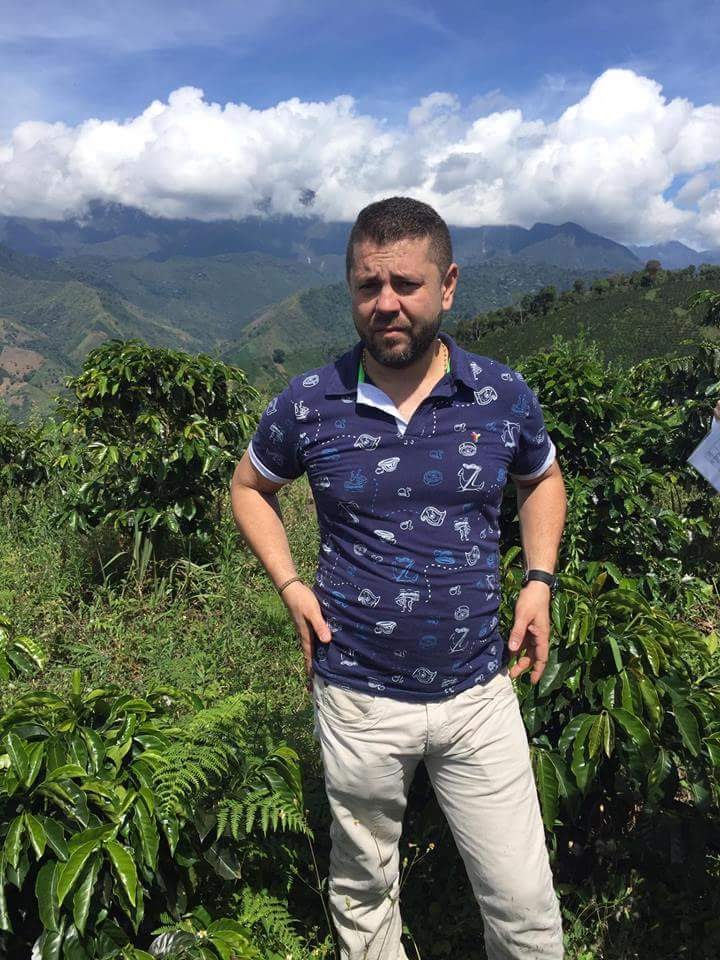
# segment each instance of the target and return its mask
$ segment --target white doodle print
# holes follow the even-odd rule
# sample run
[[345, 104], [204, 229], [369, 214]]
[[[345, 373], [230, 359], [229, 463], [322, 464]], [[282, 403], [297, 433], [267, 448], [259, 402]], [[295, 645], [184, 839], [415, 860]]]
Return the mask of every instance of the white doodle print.
[[316, 374], [312, 374], [307, 376], [303, 379], [302, 384], [304, 387], [309, 388], [315, 386], [319, 383], [319, 376]]
[[405, 658], [407, 654], [407, 650], [405, 649], [395, 649], [393, 652], [394, 656], [395, 656], [399, 658]]
[[307, 419], [310, 409], [302, 401], [294, 402], [294, 410], [296, 419], [301, 421]]
[[512, 376], [510, 373], [506, 372], [506, 373], [501, 374], [501, 379], [504, 381], [512, 381]]
[[391, 677], [391, 681], [396, 684], [403, 684], [405, 679], [403, 675], [399, 674], [396, 674]]
[[442, 688], [449, 692], [448, 688], [454, 687], [457, 683], [457, 678], [453, 677], [449, 677], [451, 678], [447, 678], [441, 682], [441, 688]]
[[348, 650], [347, 653], [341, 652], [340, 655], [340, 664], [344, 666], [353, 667], [359, 666], [355, 657], [355, 650]]
[[330, 485], [330, 479], [326, 476], [321, 476], [316, 481], [316, 486], [320, 489], [329, 489]]
[[380, 442], [380, 436], [375, 436], [364, 433], [358, 436], [354, 442], [353, 446], [361, 449], [372, 450], [376, 449]]
[[337, 504], [349, 521], [354, 524], [359, 524], [359, 519], [358, 513], [359, 511], [359, 505], [353, 501], [341, 501]]
[[442, 511], [433, 506], [426, 506], [423, 510], [420, 516], [420, 520], [432, 526], [438, 527], [442, 525], [446, 517], [447, 511]]
[[465, 516], [453, 522], [453, 528], [459, 533], [461, 542], [465, 542], [469, 540], [470, 532], [471, 530], [469, 521]]
[[483, 368], [474, 361], [471, 361], [470, 364], [471, 370], [475, 379], [482, 373]]
[[377, 474], [389, 473], [394, 471], [397, 467], [400, 461], [400, 457], [391, 457], [379, 461], [374, 472]]
[[476, 403], [483, 406], [495, 401], [498, 397], [497, 391], [493, 387], [488, 385], [474, 392]]
[[463, 463], [457, 474], [459, 483], [458, 489], [461, 491], [474, 490], [479, 491], [483, 489], [485, 485], [485, 481], [480, 479], [482, 468], [480, 465]]
[[458, 452], [464, 457], [469, 457], [475, 455], [477, 451], [477, 445], [471, 442], [462, 442], [458, 447]]
[[399, 496], [406, 498], [410, 497], [411, 491], [411, 487], [402, 487], [397, 490], [398, 497]]
[[467, 619], [470, 614], [470, 608], [466, 605], [460, 605], [455, 609], [454, 614], [454, 619], [459, 620]]
[[453, 429], [456, 432], [464, 432], [467, 428], [465, 423], [458, 423], [454, 424]]
[[275, 413], [277, 408], [278, 399], [279, 398], [275, 397], [270, 400], [265, 409], [265, 413], [268, 415], [271, 415]]
[[400, 525], [401, 529], [406, 530], [413, 530], [413, 522], [410, 518], [401, 522]]
[[419, 602], [420, 598], [420, 593], [416, 590], [412, 590], [402, 589], [395, 599], [395, 603], [400, 607], [403, 613], [412, 612], [414, 602]]
[[322, 542], [324, 543], [321, 543], [321, 548], [326, 554], [330, 554], [332, 552], [332, 548], [330, 544], [326, 543]]
[[331, 616], [326, 618], [326, 621], [330, 630], [333, 634], [339, 631], [341, 628], [336, 618]]
[[381, 634], [387, 636], [391, 635], [397, 626], [397, 621], [388, 620], [386, 621], [377, 621], [374, 627], [374, 632], [377, 634]]
[[270, 427], [270, 435], [273, 442], [277, 445], [283, 444], [285, 434], [283, 430], [276, 424], [272, 423]]
[[413, 671], [412, 676], [421, 683], [427, 684], [432, 683], [437, 675], [437, 671], [434, 671], [427, 667], [418, 667]]
[[470, 551], [465, 552], [466, 563], [470, 566], [475, 566], [480, 558], [481, 556], [481, 552], [477, 544], [474, 544]]
[[381, 599], [379, 595], [375, 595], [368, 587], [362, 589], [358, 596], [358, 602], [367, 607], [373, 607], [377, 605]]
[[469, 628], [465, 627], [459, 627], [454, 630], [449, 639], [450, 646], [448, 651], [452, 653], [460, 652], [466, 649], [469, 631]]
[[382, 529], [377, 529], [373, 531], [375, 535], [385, 542], [392, 543], [396, 543], [396, 539], [394, 533], [390, 531]]
[[461, 594], [461, 586], [459, 585], [455, 585], [451, 587], [450, 586], [449, 591], [448, 591], [450, 595], [456, 596]]
[[542, 445], [544, 441], [545, 437], [545, 431], [542, 427], [535, 436], [534, 441], [536, 445]]
[[385, 690], [385, 685], [379, 680], [377, 678], [369, 677], [367, 682], [369, 687], [381, 691]]
[[520, 425], [517, 423], [507, 421], [503, 421], [504, 425], [501, 436], [505, 447], [512, 447], [516, 446], [520, 430]]
[[383, 556], [377, 553], [369, 553], [368, 556], [370, 559], [377, 563], [382, 563], [384, 560]]
[[367, 548], [364, 544], [358, 543], [353, 544], [353, 551], [356, 555], [361, 556], [367, 553]]

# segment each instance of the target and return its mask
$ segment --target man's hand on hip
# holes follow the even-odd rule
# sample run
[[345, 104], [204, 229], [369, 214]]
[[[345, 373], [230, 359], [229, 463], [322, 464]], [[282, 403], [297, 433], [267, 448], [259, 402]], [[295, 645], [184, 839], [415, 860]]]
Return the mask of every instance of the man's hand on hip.
[[536, 581], [532, 581], [521, 589], [515, 607], [514, 623], [508, 641], [510, 652], [518, 655], [517, 662], [510, 668], [510, 675], [513, 679], [531, 668], [531, 681], [534, 685], [539, 681], [544, 671], [548, 658], [550, 630], [550, 589], [546, 584]]
[[281, 594], [283, 600], [293, 620], [302, 648], [309, 688], [313, 677], [312, 662], [314, 633], [322, 643], [329, 643], [333, 637], [328, 625], [324, 618], [317, 598], [312, 590], [306, 585], [298, 581], [289, 585]]

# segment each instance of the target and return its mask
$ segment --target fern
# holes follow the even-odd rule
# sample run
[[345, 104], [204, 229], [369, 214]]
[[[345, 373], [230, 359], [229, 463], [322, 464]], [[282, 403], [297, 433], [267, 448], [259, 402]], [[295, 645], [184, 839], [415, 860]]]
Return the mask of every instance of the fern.
[[267, 890], [254, 891], [247, 886], [242, 893], [242, 909], [238, 921], [252, 930], [256, 941], [267, 949], [283, 953], [294, 958], [306, 956], [307, 951], [305, 942], [298, 934], [295, 928], [297, 922], [291, 915], [285, 902], [269, 894]]

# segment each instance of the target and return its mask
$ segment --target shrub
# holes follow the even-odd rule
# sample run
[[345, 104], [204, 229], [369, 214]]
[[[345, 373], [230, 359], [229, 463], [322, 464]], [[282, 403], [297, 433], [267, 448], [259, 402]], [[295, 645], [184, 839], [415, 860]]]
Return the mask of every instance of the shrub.
[[[163, 914], [178, 922], [214, 887], [219, 903], [224, 890], [237, 891], [241, 871], [246, 884], [256, 861], [268, 855], [269, 834], [277, 830], [306, 831], [297, 756], [283, 744], [254, 749], [249, 734], [253, 705], [247, 696], [235, 696], [207, 710], [194, 696], [183, 698], [176, 691], [161, 688], [146, 698], [129, 697], [113, 686], [84, 691], [76, 670], [70, 694], [64, 697], [46, 691], [27, 693], [0, 717], [0, 742], [5, 751], [0, 758], [0, 928], [5, 944], [16, 955], [60, 956], [83, 958], [115, 957], [135, 943], [144, 945]], [[218, 920], [217, 939], [250, 944], [238, 957], [253, 956], [251, 932]], [[189, 720], [179, 723], [174, 709], [179, 701], [192, 711]], [[273, 866], [279, 882], [288, 882], [281, 869], [283, 858], [274, 857]]]
[[104, 523], [125, 531], [134, 529], [158, 537], [177, 533], [208, 539], [217, 507], [217, 492], [228, 484], [232, 470], [254, 424], [249, 407], [256, 402], [256, 392], [249, 386], [242, 371], [206, 357], [150, 347], [138, 341], [109, 341], [89, 354], [80, 375], [67, 381], [74, 398], [60, 403], [67, 446], [55, 464], [78, 483], [67, 483], [63, 519], [74, 528], [86, 529]]

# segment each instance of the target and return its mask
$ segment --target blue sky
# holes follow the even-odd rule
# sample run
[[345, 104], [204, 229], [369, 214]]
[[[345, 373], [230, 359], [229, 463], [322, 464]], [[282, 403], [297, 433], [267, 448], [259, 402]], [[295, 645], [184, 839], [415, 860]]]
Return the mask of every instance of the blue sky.
[[719, 0], [659, 0], [655, 3], [508, 0], [503, 3], [407, 0], [392, 3], [282, 0], [255, 2], [158, 0], [2, 0], [0, 16], [0, 212], [55, 217], [81, 212], [93, 196], [133, 204], [159, 215], [242, 216], [263, 204], [278, 212], [298, 212], [298, 196], [307, 188], [317, 192], [316, 212], [325, 217], [346, 217], [378, 191], [409, 191], [439, 205], [453, 222], [480, 223], [574, 219], [615, 238], [638, 242], [672, 239], [720, 247], [720, 70], [717, 57], [720, 16]]
[[519, 104], [528, 115], [550, 119], [607, 67], [628, 66], [661, 82], [667, 95], [687, 97], [697, 104], [719, 98], [718, 38], [720, 34], [720, 4], [706, 0], [648, 3], [611, 1], [570, 4], [566, 0], [426, 3], [421, 0], [360, 4], [329, 2], [299, 3], [294, 0], [266, 0], [262, 4], [213, 0], [203, 5], [180, 2], [104, 2], [40, 0], [4, 0], [0, 14], [0, 75], [9, 94], [0, 101], [0, 128], [6, 131], [19, 120], [38, 119], [76, 123], [89, 117], [120, 118], [137, 114], [152, 100], [186, 84], [201, 87], [212, 101], [244, 101], [259, 108], [290, 97], [325, 100], [346, 92], [356, 97], [360, 108], [395, 121], [420, 97], [435, 90], [452, 90], [470, 110], [474, 101]]

